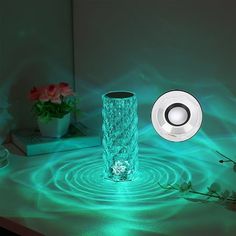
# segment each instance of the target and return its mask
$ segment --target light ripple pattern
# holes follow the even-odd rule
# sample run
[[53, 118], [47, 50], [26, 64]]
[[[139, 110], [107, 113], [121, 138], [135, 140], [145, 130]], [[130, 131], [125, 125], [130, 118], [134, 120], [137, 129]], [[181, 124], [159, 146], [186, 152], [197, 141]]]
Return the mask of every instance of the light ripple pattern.
[[[72, 215], [83, 221], [73, 228], [76, 233], [86, 230], [87, 233], [93, 235], [95, 231], [102, 235], [137, 235], [132, 232], [165, 232], [166, 228], [165, 224], [171, 219], [179, 214], [183, 211], [188, 203], [177, 191], [166, 191], [159, 187], [158, 182], [165, 184], [169, 183], [173, 184], [193, 180], [194, 184], [199, 190], [200, 186], [204, 191], [212, 180], [212, 170], [207, 163], [199, 160], [199, 153], [205, 158], [213, 154], [209, 151], [207, 152], [202, 149], [197, 150], [193, 149], [193, 152], [188, 155], [188, 147], [184, 153], [176, 154], [170, 151], [161, 150], [150, 144], [141, 144], [139, 155], [140, 166], [138, 174], [133, 181], [115, 182], [104, 178], [103, 171], [104, 164], [101, 147], [91, 148], [65, 153], [57, 153], [45, 158], [38, 158], [32, 159], [29, 166], [22, 162], [23, 166], [11, 174], [11, 179], [19, 184], [22, 194], [26, 199], [33, 194], [35, 198], [35, 211], [29, 214], [51, 216]], [[86, 222], [81, 219], [91, 218], [91, 222]], [[115, 227], [120, 229], [116, 233], [112, 233]], [[25, 214], [25, 210], [22, 210], [23, 214]], [[94, 226], [99, 225], [98, 229]]]
[[127, 209], [127, 207], [134, 206], [136, 210], [141, 209], [152, 209], [158, 207], [158, 201], [163, 201], [167, 202], [175, 199], [177, 195], [174, 191], [165, 191], [159, 187], [157, 183], [178, 183], [184, 180], [185, 181], [191, 180], [192, 176], [187, 167], [174, 156], [156, 156], [152, 153], [140, 153], [140, 168], [137, 176], [133, 181], [125, 182], [115, 182], [105, 179], [103, 175], [103, 163], [101, 150], [99, 147], [97, 151], [93, 151], [93, 155], [88, 152], [76, 158], [75, 154], [66, 154], [62, 157], [58, 158], [54, 157], [46, 164], [32, 172], [31, 181], [31, 186], [37, 186], [37, 190], [44, 194], [53, 201], [65, 205], [69, 205], [76, 208], [93, 209], [106, 209], [110, 208], [117, 209]]

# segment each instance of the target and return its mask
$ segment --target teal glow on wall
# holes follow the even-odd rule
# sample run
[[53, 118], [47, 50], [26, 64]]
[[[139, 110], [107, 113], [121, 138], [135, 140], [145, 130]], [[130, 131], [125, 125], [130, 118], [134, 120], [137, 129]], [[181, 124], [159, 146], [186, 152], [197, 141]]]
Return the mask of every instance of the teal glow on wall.
[[[90, 1], [75, 1], [74, 17], [75, 57], [75, 66], [77, 78], [77, 88], [81, 97], [81, 108], [88, 114], [81, 118], [91, 127], [101, 127], [102, 122], [101, 115], [101, 95], [108, 91], [121, 90], [135, 91], [139, 102], [139, 127], [143, 128], [150, 123], [150, 112], [157, 97], [170, 90], [177, 89], [186, 91], [198, 98], [204, 113], [203, 129], [210, 135], [219, 135], [228, 131], [219, 122], [220, 111], [226, 107], [225, 120], [232, 119], [235, 115], [234, 103], [236, 94], [236, 67], [235, 63], [236, 39], [234, 2], [221, 0], [192, 1], [184, 0], [180, 1], [148, 0], [125, 0], [118, 1], [100, 0]], [[215, 123], [215, 128], [210, 128]], [[232, 127], [235, 133], [236, 127]], [[214, 115], [218, 116], [216, 120]]]

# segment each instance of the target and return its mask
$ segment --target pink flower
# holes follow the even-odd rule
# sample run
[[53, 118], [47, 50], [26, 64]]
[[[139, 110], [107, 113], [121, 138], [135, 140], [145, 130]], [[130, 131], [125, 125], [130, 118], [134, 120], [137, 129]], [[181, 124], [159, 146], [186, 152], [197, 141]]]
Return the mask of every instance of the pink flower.
[[53, 84], [51, 84], [47, 87], [47, 91], [48, 95], [52, 97], [56, 94], [57, 90], [57, 86]]
[[33, 87], [30, 91], [29, 98], [32, 100], [38, 100], [41, 93], [41, 90], [35, 87]]
[[43, 88], [41, 93], [39, 97], [39, 100], [43, 102], [51, 101], [52, 103], [56, 103], [60, 104], [61, 102], [60, 91], [58, 87], [59, 86], [57, 86], [53, 84], [52, 84], [47, 87]]
[[74, 94], [72, 90], [67, 83], [63, 82], [59, 84], [60, 94], [65, 97], [68, 96], [73, 96]]
[[47, 102], [49, 101], [53, 103], [58, 103], [59, 105], [62, 101], [62, 98], [65, 97], [69, 96], [73, 96], [74, 94], [72, 90], [67, 83], [61, 82], [63, 83], [55, 84], [50, 84], [49, 86], [45, 87], [38, 88], [34, 87], [31, 90], [29, 96], [31, 100], [39, 100], [42, 102]]
[[42, 102], [46, 102], [50, 100], [50, 98], [47, 92], [47, 87], [45, 87], [41, 89], [41, 93], [39, 97], [39, 100]]
[[56, 85], [52, 84], [50, 85], [49, 85], [47, 89], [47, 93], [49, 97], [49, 99], [52, 103], [56, 103], [60, 104], [61, 102], [61, 95], [59, 87]]
[[53, 96], [50, 97], [50, 101], [53, 103], [57, 103], [60, 104], [61, 102], [61, 96], [58, 89], [57, 90], [53, 95]]

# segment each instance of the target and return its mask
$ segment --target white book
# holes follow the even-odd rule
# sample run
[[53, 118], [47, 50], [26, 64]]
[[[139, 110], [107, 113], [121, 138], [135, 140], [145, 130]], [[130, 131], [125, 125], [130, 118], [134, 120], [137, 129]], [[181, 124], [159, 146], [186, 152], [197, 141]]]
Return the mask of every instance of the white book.
[[12, 131], [11, 137], [12, 139], [12, 143], [16, 145], [20, 149], [28, 156], [38, 155], [58, 152], [62, 151], [66, 151], [79, 149], [84, 148], [97, 146], [101, 145], [101, 139], [98, 134], [94, 134], [83, 127], [81, 124], [79, 128], [73, 125], [71, 125], [67, 134], [60, 138], [54, 138], [42, 137], [39, 130], [18, 130]]

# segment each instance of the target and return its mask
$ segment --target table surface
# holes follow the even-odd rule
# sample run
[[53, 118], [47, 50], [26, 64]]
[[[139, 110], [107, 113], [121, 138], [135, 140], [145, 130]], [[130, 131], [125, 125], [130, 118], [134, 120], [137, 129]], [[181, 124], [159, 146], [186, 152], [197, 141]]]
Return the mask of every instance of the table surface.
[[134, 181], [117, 183], [103, 179], [102, 147], [87, 148], [75, 151], [57, 153], [46, 155], [30, 157], [25, 157], [15, 153], [13, 146], [9, 145], [11, 152], [8, 166], [0, 170], [0, 187], [1, 191], [0, 212], [1, 216], [15, 221], [31, 229], [46, 235], [90, 235], [112, 236], [127, 235], [132, 236], [143, 235], [236, 235], [236, 205], [218, 202], [213, 199], [208, 201], [203, 201], [204, 197], [194, 194], [162, 189], [158, 184], [176, 184], [187, 181], [191, 181], [194, 189], [201, 192], [207, 192], [207, 187], [216, 182], [220, 184], [223, 191], [227, 189], [236, 191], [235, 181], [236, 175], [230, 163], [219, 164], [221, 157], [214, 151], [218, 150], [232, 156], [236, 138], [231, 136], [208, 138], [203, 131], [187, 142], [173, 143], [160, 139], [153, 131], [152, 127], [148, 127], [140, 133], [139, 143], [139, 173]]

